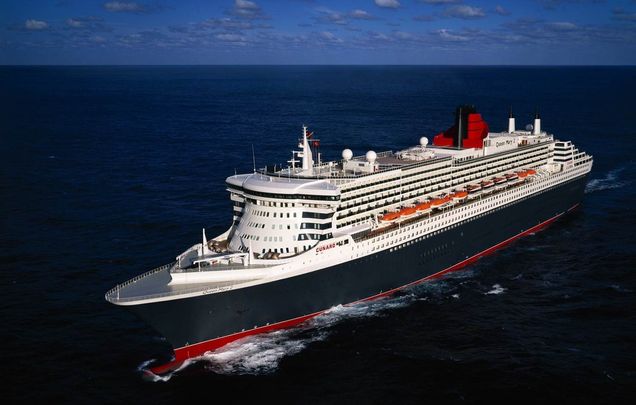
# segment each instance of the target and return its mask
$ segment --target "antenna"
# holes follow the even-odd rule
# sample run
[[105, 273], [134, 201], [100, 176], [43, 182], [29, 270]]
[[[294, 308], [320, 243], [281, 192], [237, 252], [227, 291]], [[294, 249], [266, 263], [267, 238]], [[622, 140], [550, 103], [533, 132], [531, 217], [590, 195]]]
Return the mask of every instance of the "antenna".
[[253, 170], [255, 174], [256, 172], [255, 155], [253, 143], [252, 142], [252, 147], [253, 163]]

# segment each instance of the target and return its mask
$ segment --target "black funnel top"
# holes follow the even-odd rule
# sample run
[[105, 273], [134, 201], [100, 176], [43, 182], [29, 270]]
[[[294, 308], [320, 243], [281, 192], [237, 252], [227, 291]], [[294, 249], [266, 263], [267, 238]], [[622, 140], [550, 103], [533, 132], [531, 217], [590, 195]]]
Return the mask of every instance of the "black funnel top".
[[455, 121], [457, 129], [457, 138], [455, 142], [455, 146], [459, 149], [461, 149], [463, 145], [463, 139], [467, 138], [468, 120], [468, 116], [472, 113], [476, 113], [476, 109], [474, 105], [459, 105], [456, 110], [456, 121]]

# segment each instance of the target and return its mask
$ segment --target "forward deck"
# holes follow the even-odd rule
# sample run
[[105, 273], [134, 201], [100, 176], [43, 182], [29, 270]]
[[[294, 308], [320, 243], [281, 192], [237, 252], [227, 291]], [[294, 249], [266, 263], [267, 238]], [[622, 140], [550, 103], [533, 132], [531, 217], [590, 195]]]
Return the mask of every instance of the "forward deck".
[[188, 294], [211, 293], [226, 289], [239, 284], [248, 283], [256, 279], [218, 281], [193, 283], [189, 284], [169, 284], [171, 280], [170, 271], [176, 265], [176, 261], [147, 272], [124, 283], [118, 285], [105, 294], [106, 300], [114, 304], [124, 305], [139, 301], [171, 296], [182, 296]]

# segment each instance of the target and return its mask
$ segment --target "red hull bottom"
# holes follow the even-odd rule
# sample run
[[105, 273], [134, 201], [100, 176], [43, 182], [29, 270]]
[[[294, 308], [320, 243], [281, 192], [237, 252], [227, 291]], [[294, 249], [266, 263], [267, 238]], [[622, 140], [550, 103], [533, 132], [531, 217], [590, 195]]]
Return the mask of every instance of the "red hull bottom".
[[[207, 352], [216, 350], [232, 342], [248, 336], [265, 333], [277, 330], [291, 328], [323, 313], [328, 310], [321, 311], [273, 324], [229, 335], [203, 342], [180, 348], [174, 350], [174, 360], [168, 363], [149, 368], [149, 371], [156, 375], [162, 375], [173, 371], [179, 368], [186, 360], [200, 356]], [[576, 208], [579, 204], [577, 204], [567, 210], [527, 230], [497, 244], [479, 253], [441, 271], [403, 286], [348, 304], [346, 305], [353, 305], [359, 302], [370, 301], [390, 296], [396, 292], [421, 283], [430, 280], [438, 278], [448, 273], [458, 270], [475, 262], [481, 258], [490, 254], [510, 244], [520, 238], [537, 232], [545, 228], [555, 221], [564, 214], [571, 211]]]

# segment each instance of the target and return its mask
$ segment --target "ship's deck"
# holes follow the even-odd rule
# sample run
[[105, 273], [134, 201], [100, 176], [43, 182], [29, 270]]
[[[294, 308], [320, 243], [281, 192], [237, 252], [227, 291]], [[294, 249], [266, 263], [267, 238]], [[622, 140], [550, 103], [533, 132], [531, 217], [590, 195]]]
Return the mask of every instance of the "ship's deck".
[[[327, 178], [338, 179], [353, 179], [378, 173], [411, 166], [428, 164], [451, 158], [457, 150], [441, 147], [429, 147], [429, 150], [434, 150], [436, 155], [422, 159], [412, 159], [398, 156], [398, 152], [388, 151], [378, 152], [376, 161], [380, 170], [372, 172], [344, 170], [342, 160], [318, 163], [313, 165], [313, 174], [309, 175], [303, 174], [303, 169], [299, 168], [268, 166], [257, 171], [258, 173], [273, 178], [284, 178], [288, 183], [290, 179], [323, 179]], [[366, 156], [355, 156], [350, 161], [362, 163], [366, 161]]]
[[119, 285], [107, 292], [105, 296], [108, 301], [115, 304], [123, 304], [138, 301], [169, 296], [175, 296], [192, 293], [204, 292], [206, 291], [213, 292], [223, 288], [254, 281], [253, 279], [241, 280], [235, 280], [181, 284], [167, 284], [171, 281], [170, 270], [174, 263], [150, 271]]

